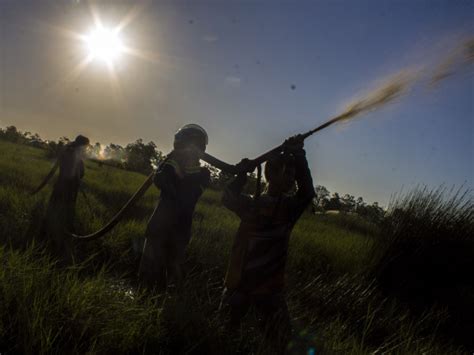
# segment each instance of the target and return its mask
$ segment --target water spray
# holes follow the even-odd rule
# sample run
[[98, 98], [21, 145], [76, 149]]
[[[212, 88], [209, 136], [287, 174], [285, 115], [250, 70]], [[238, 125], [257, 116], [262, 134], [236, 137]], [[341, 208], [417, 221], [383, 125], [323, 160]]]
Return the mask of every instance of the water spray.
[[[454, 74], [456, 70], [474, 63], [474, 38], [468, 38], [463, 41], [446, 54], [440, 62], [432, 70], [425, 68], [407, 70], [403, 70], [391, 77], [381, 85], [373, 90], [363, 98], [356, 101], [347, 106], [343, 113], [330, 119], [326, 122], [312, 130], [296, 136], [298, 138], [303, 140], [324, 129], [336, 123], [340, 122], [347, 121], [361, 114], [375, 110], [393, 101], [409, 91], [408, 90], [423, 77], [422, 72], [427, 69], [431, 74], [428, 79], [431, 87], [435, 86], [440, 82]], [[225, 162], [207, 153], [203, 153], [201, 159], [210, 164], [230, 174], [236, 174], [242, 171], [238, 165], [233, 165]], [[265, 162], [273, 156], [281, 152], [284, 148], [284, 144], [282, 144], [250, 161], [244, 168], [252, 171], [259, 165]]]
[[[349, 105], [343, 113], [330, 119], [326, 122], [317, 127], [302, 134], [295, 136], [299, 139], [303, 140], [324, 129], [336, 123], [348, 120], [360, 114], [374, 110], [394, 100], [406, 91], [409, 85], [414, 80], [414, 75], [406, 72], [402, 72], [389, 79], [386, 83], [372, 91], [368, 96]], [[226, 163], [218, 159], [207, 153], [203, 153], [201, 159], [210, 164], [228, 173], [235, 174], [241, 171], [238, 166]], [[248, 165], [252, 171], [259, 165], [265, 162], [273, 156], [281, 152], [284, 148], [284, 144], [282, 144], [250, 161]]]

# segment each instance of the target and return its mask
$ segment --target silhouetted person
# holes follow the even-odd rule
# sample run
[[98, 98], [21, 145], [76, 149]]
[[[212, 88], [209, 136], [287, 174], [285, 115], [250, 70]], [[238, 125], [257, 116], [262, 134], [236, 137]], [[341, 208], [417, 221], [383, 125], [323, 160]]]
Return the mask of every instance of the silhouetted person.
[[[265, 176], [268, 183], [267, 191], [257, 198], [241, 194], [247, 179], [246, 173], [241, 173], [227, 187], [223, 196], [223, 204], [238, 215], [241, 221], [233, 246], [225, 282], [226, 288], [226, 295], [224, 300], [230, 308], [230, 323], [233, 329], [238, 326], [250, 307], [254, 305], [260, 316], [260, 322], [272, 344], [280, 344], [279, 350], [283, 350], [290, 333], [290, 322], [284, 294], [284, 277], [288, 250], [289, 238], [293, 227], [315, 195], [312, 179], [303, 148], [303, 140], [297, 136], [285, 141], [285, 152], [266, 163]], [[288, 193], [294, 187], [295, 179], [298, 188], [295, 194]], [[249, 161], [244, 159], [240, 164], [244, 165]]]
[[52, 250], [62, 263], [69, 264], [73, 261], [72, 239], [65, 232], [72, 232], [74, 228], [75, 205], [81, 181], [84, 175], [84, 167], [83, 158], [86, 147], [89, 145], [89, 139], [79, 134], [74, 141], [66, 145], [58, 158], [59, 162], [59, 175], [54, 185], [43, 224], [41, 234], [42, 239], [46, 241], [51, 246]]
[[180, 129], [175, 135], [174, 144], [174, 149], [159, 166], [154, 178], [154, 183], [161, 191], [160, 200], [147, 226], [146, 233], [146, 238], [139, 270], [139, 278], [146, 286], [151, 287], [156, 286], [164, 290], [172, 278], [179, 285], [182, 278], [181, 266], [184, 256], [186, 247], [190, 241], [192, 220], [195, 206], [205, 187], [210, 184], [210, 173], [208, 169], [200, 166], [199, 159], [200, 152], [204, 152], [208, 141], [208, 136], [203, 128], [194, 124], [189, 124]]

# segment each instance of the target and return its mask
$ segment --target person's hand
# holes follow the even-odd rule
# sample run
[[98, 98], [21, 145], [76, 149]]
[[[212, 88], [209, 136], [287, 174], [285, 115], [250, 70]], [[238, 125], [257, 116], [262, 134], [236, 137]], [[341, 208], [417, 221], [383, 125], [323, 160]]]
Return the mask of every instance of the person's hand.
[[250, 172], [254, 170], [255, 168], [255, 166], [252, 161], [247, 158], [245, 158], [241, 160], [236, 166], [238, 172]]
[[304, 140], [303, 135], [300, 134], [293, 136], [285, 140], [283, 144], [284, 150], [285, 150], [291, 153], [299, 151], [303, 149], [304, 145]]

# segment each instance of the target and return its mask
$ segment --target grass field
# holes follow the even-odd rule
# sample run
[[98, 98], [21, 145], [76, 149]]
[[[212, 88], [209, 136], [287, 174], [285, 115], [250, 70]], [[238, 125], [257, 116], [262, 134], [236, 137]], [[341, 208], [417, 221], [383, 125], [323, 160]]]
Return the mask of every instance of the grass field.
[[[0, 141], [0, 315], [0, 353], [207, 353], [214, 354], [237, 353], [268, 353], [269, 348], [256, 329], [254, 314], [249, 314], [239, 333], [229, 333], [225, 327], [225, 314], [218, 311], [223, 285], [223, 279], [233, 237], [238, 225], [238, 219], [220, 205], [220, 191], [207, 190], [197, 206], [193, 229], [194, 233], [185, 261], [186, 279], [182, 292], [171, 291], [165, 294], [158, 294], [136, 289], [136, 276], [145, 227], [159, 196], [157, 189], [152, 187], [128, 216], [110, 234], [98, 241], [76, 243], [77, 265], [67, 268], [59, 268], [45, 251], [34, 246], [33, 238], [38, 232], [51, 188], [51, 184], [35, 196], [29, 194], [48, 172], [53, 162], [47, 160], [45, 151], [25, 146]], [[312, 348], [317, 353], [363, 354], [368, 353], [465, 353], [471, 345], [456, 340], [443, 330], [453, 317], [449, 308], [436, 302], [416, 311], [404, 299], [384, 291], [374, 275], [384, 237], [389, 234], [386, 226], [376, 226], [352, 216], [315, 216], [308, 213], [301, 218], [292, 234], [287, 272], [288, 278], [287, 299], [295, 332], [287, 352], [306, 355]], [[146, 178], [142, 175], [87, 161], [84, 184], [87, 200], [82, 194], [78, 196], [76, 230], [83, 233], [95, 231], [110, 219]], [[462, 289], [467, 298], [474, 294], [470, 286]], [[471, 223], [465, 231], [472, 231]], [[466, 221], [472, 223], [472, 215]]]

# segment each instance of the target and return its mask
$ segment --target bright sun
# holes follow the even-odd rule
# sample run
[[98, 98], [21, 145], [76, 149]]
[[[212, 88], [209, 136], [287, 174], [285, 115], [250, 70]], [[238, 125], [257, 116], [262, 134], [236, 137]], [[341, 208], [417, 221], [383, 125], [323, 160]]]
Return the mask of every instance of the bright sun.
[[111, 66], [125, 49], [120, 38], [117, 30], [113, 30], [102, 27], [97, 27], [93, 30], [84, 38], [88, 48], [90, 57], [93, 59], [97, 58], [102, 60]]

